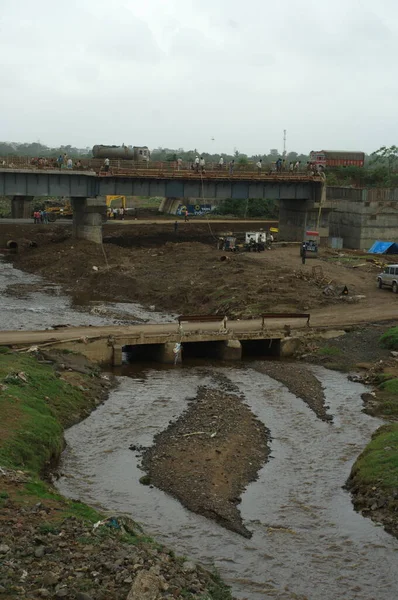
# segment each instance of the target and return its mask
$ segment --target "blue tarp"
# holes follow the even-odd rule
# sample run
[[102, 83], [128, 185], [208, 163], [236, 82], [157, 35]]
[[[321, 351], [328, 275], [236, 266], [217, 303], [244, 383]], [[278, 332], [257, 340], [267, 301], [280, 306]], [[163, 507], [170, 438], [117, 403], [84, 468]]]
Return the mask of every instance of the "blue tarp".
[[385, 254], [398, 254], [398, 244], [394, 242], [389, 242], [377, 240], [368, 251], [368, 253]]

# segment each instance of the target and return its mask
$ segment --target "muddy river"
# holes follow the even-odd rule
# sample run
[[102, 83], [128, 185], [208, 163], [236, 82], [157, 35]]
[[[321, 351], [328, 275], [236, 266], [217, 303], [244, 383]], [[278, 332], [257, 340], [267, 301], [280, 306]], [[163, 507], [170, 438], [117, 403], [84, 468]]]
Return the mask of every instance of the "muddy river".
[[[354, 512], [349, 494], [342, 489], [354, 461], [380, 422], [361, 412], [363, 386], [348, 381], [345, 375], [314, 366], [314, 373], [324, 386], [333, 423], [321, 422], [304, 402], [292, 394], [281, 384], [254, 369], [251, 362], [232, 367], [216, 365], [186, 365], [175, 367], [124, 367], [118, 386], [107, 401], [84, 421], [66, 432], [67, 446], [61, 467], [63, 475], [57, 485], [64, 494], [113, 511], [126, 513], [142, 524], [147, 532], [177, 551], [205, 564], [215, 564], [237, 598], [255, 600], [266, 598], [312, 600], [395, 600], [398, 596], [398, 542], [369, 520]], [[260, 472], [258, 480], [246, 489], [240, 507], [245, 524], [253, 534], [250, 541], [226, 530], [213, 522], [190, 512], [160, 490], [140, 485], [139, 455], [128, 449], [130, 445], [150, 446], [155, 435], [181, 414], [200, 386], [218, 387], [213, 375], [218, 373], [227, 378], [271, 433], [271, 458]], [[16, 270], [6, 263], [0, 263], [0, 329], [40, 329], [59, 324], [98, 324], [139, 320], [170, 320], [166, 316], [143, 311], [138, 305], [92, 305], [77, 311], [56, 286], [46, 285], [38, 278]]]
[[[64, 455], [59, 489], [68, 496], [131, 515], [159, 540], [202, 563], [215, 563], [237, 598], [255, 600], [265, 598], [327, 600], [392, 600], [398, 597], [398, 542], [373, 523], [353, 511], [349, 494], [342, 489], [353, 462], [378, 425], [377, 421], [361, 412], [363, 386], [349, 382], [344, 375], [317, 367], [313, 370], [324, 386], [334, 423], [321, 422], [308, 407], [281, 384], [256, 371], [247, 363], [237, 367], [187, 367], [135, 370], [129, 367], [109, 400], [87, 419], [66, 432], [68, 447]], [[132, 444], [149, 446], [157, 432], [162, 430], [186, 408], [188, 399], [194, 397], [199, 385], [218, 386], [212, 377], [212, 372], [219, 372], [233, 383], [237, 392], [244, 394], [247, 403], [270, 430], [272, 458], [262, 469], [258, 481], [250, 485], [242, 498], [241, 511], [246, 527], [253, 532], [253, 537], [248, 541], [185, 509], [176, 501], [157, 489], [140, 485], [139, 457], [128, 448]]]

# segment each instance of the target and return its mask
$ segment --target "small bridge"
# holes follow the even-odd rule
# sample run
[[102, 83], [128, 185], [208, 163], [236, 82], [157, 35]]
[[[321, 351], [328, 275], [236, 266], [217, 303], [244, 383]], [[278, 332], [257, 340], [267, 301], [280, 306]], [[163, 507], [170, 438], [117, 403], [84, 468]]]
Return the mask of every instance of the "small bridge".
[[22, 351], [34, 347], [63, 349], [81, 353], [94, 362], [104, 364], [121, 365], [123, 352], [128, 353], [131, 360], [151, 360], [167, 363], [174, 363], [176, 359], [176, 351], [181, 343], [181, 352], [177, 354], [178, 361], [185, 356], [196, 356], [226, 360], [240, 360], [243, 355], [263, 355], [288, 356], [296, 350], [300, 342], [299, 338], [308, 331], [310, 315], [298, 313], [270, 313], [256, 319], [244, 320], [230, 320], [222, 316], [180, 316], [176, 323], [121, 326], [77, 327], [64, 327], [51, 330], [29, 331], [0, 331], [0, 346], [7, 346]]

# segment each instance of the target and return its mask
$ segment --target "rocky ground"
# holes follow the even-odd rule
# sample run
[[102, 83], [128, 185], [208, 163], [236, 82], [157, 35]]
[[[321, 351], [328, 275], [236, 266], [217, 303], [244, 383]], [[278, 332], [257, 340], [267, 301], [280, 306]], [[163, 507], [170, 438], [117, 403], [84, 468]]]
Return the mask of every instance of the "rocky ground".
[[[0, 499], [0, 561], [1, 565], [0, 584], [0, 597], [5, 598], [24, 598], [31, 600], [42, 598], [62, 598], [77, 600], [128, 600], [192, 598], [212, 598], [212, 592], [219, 587], [218, 581], [202, 568], [183, 558], [176, 558], [174, 554], [143, 535], [138, 526], [129, 519], [117, 517], [106, 518], [99, 527], [73, 515], [60, 520], [58, 514], [63, 507], [62, 500], [46, 499], [32, 505], [26, 500], [21, 503], [17, 496], [24, 493], [25, 483], [30, 480], [28, 474], [2, 469], [0, 473], [1, 494]], [[216, 597], [229, 598], [226, 590], [224, 595]]]
[[325, 421], [332, 421], [332, 416], [327, 413], [327, 407], [325, 404], [325, 397], [322, 386], [320, 382], [307, 367], [300, 364], [291, 362], [287, 366], [286, 362], [266, 361], [267, 362], [256, 363], [255, 368], [259, 371], [282, 383], [288, 388], [291, 393], [300, 398], [314, 411], [318, 418]]
[[244, 527], [238, 508], [240, 496], [248, 484], [257, 478], [257, 473], [268, 458], [268, 432], [264, 426], [251, 412], [240, 397], [231, 392], [222, 380], [223, 390], [202, 388], [183, 415], [155, 438], [154, 445], [143, 454], [143, 466], [149, 475], [145, 483], [151, 483], [175, 497], [185, 506], [191, 510], [214, 520], [221, 525], [246, 537], [250, 537], [250, 532]]

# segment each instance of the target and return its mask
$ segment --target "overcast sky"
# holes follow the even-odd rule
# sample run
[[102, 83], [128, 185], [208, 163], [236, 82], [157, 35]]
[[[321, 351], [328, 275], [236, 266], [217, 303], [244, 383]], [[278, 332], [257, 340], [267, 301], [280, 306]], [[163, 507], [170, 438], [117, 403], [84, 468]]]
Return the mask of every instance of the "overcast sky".
[[82, 148], [98, 143], [158, 146], [220, 152], [268, 153], [271, 148], [282, 150], [283, 129], [287, 129], [287, 149], [306, 153], [313, 149], [362, 150], [370, 153], [381, 145], [398, 144], [397, 94], [398, 6], [397, 0], [158, 0], [0, 0], [0, 141], [39, 141], [48, 145], [71, 144]]

